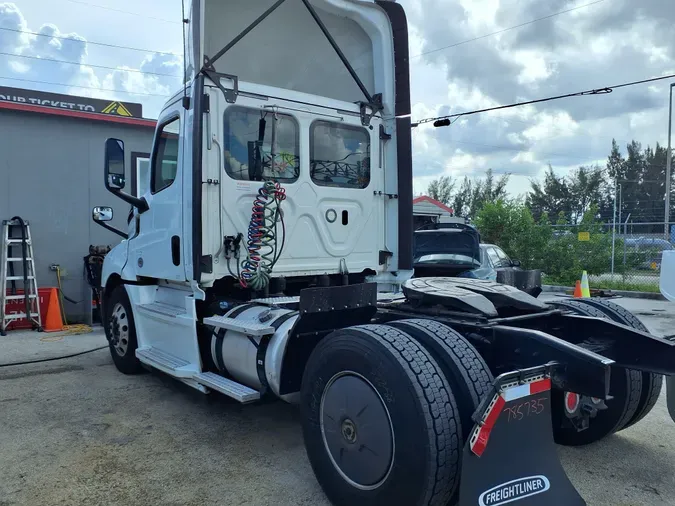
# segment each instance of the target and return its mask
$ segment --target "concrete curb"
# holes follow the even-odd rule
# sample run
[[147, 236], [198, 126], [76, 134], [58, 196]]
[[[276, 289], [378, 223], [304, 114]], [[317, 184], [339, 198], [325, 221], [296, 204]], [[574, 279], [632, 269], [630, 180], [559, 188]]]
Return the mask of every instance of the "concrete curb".
[[[658, 300], [668, 300], [659, 293], [653, 292], [643, 292], [619, 290], [611, 290], [603, 290], [608, 294], [631, 298]], [[568, 286], [548, 285], [542, 285], [542, 291], [550, 293], [565, 293], [570, 292], [574, 289]]]

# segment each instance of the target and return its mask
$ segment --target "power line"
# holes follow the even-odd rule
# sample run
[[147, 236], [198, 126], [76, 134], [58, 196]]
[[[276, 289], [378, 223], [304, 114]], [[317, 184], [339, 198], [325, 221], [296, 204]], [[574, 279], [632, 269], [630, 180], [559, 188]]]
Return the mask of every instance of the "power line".
[[164, 22], [169, 23], [178, 24], [182, 24], [178, 21], [169, 20], [164, 18], [159, 18], [151, 16], [147, 16], [142, 14], [115, 8], [90, 3], [79, 0], [64, 0], [73, 3], [106, 10], [140, 17]]
[[609, 94], [615, 89], [675, 78], [675, 73], [663, 76], [624, 83], [617, 85], [554, 96], [550, 97], [498, 106], [448, 115], [422, 119], [411, 125], [414, 127], [433, 121], [435, 127], [439, 127], [448, 126], [453, 123], [452, 119], [475, 114], [492, 111], [502, 110], [527, 105], [580, 96], [584, 96], [605, 94]]
[[452, 48], [471, 42], [506, 32], [507, 31], [525, 26], [563, 14], [594, 5], [606, 1], [604, 0], [597, 0], [593, 2], [579, 6], [554, 13], [540, 18], [535, 19], [516, 25], [493, 32], [445, 46], [424, 52], [411, 57], [410, 59], [416, 58], [447, 49]]
[[34, 56], [24, 55], [13, 53], [0, 52], [1, 56], [16, 57], [41, 61], [80, 66], [86, 66], [94, 68], [111, 70], [116, 71], [132, 72], [136, 73], [159, 76], [174, 77], [180, 77], [178, 74], [167, 74], [144, 71], [136, 69], [123, 69], [115, 67], [81, 63], [63, 60], [45, 58]]
[[168, 97], [171, 95], [137, 92], [132, 92], [106, 88], [97, 88], [97, 87], [68, 84], [51, 82], [39, 80], [33, 80], [20, 78], [0, 76], [0, 80], [4, 79], [9, 80], [23, 82], [43, 84], [57, 86], [85, 89], [90, 89], [100, 91], [107, 91], [132, 95], [154, 96], [159, 97]]
[[26, 30], [21, 30], [4, 27], [0, 27], [0, 30], [8, 31], [18, 33], [51, 38], [71, 41], [89, 44], [98, 46], [129, 50], [147, 53], [152, 53], [164, 55], [179, 56], [181, 54], [176, 53], [153, 50], [120, 45], [98, 42], [87, 40], [83, 40], [75, 38], [56, 35], [47, 34]]

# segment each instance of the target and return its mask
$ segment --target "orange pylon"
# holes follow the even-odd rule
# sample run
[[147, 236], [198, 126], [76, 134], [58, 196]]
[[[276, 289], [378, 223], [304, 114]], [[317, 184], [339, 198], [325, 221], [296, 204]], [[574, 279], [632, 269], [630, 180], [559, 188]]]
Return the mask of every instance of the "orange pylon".
[[581, 285], [581, 281], [576, 279], [576, 283], [573, 295], [574, 298], [583, 298], [582, 288]]
[[50, 291], [43, 329], [46, 332], [55, 332], [62, 331], [64, 326], [61, 314], [60, 302], [56, 288], [52, 288]]

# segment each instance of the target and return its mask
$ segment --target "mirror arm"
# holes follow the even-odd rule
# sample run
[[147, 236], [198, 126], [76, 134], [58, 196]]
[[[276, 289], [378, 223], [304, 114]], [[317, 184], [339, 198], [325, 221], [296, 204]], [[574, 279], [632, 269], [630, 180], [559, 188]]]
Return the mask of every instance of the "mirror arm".
[[106, 229], [116, 234], [125, 239], [128, 239], [128, 234], [117, 229], [111, 226], [104, 222], [94, 220], [94, 222]]
[[109, 191], [124, 201], [128, 203], [137, 208], [140, 214], [141, 214], [150, 209], [147, 202], [144, 197], [138, 198], [124, 192], [115, 189], [109, 188]]

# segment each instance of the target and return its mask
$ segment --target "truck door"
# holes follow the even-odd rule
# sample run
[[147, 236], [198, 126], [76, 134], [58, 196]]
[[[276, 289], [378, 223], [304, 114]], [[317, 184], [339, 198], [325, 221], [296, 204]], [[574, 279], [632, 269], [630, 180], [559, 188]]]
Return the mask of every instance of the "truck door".
[[154, 139], [150, 161], [150, 184], [144, 194], [149, 206], [148, 210], [140, 215], [140, 229], [135, 237], [129, 241], [129, 260], [135, 268], [137, 275], [171, 280], [182, 281], [186, 279], [184, 260], [182, 253], [183, 234], [182, 191], [182, 163], [184, 154], [182, 133], [183, 125], [183, 110], [178, 100], [166, 108], [159, 119]]
[[[225, 235], [248, 230], [253, 202], [262, 183], [251, 179], [249, 145], [261, 138], [264, 163], [259, 178], [276, 180], [284, 186], [287, 199], [283, 204], [285, 238], [283, 252], [274, 270], [278, 273], [297, 275], [338, 272], [342, 263], [351, 274], [378, 267], [378, 252], [384, 247], [384, 196], [376, 194], [383, 189], [383, 179], [379, 156], [379, 120], [373, 119], [372, 130], [361, 125], [359, 116], [347, 116], [336, 119], [298, 110], [297, 105], [276, 101], [279, 111], [274, 119], [274, 114], [248, 105], [252, 100], [242, 97], [235, 106], [228, 107], [224, 115], [224, 164], [228, 180], [236, 180], [223, 186], [223, 213], [235, 227], [226, 229]], [[271, 164], [272, 140], [274, 135], [274, 165]], [[277, 128], [271, 130], [275, 120]]]

